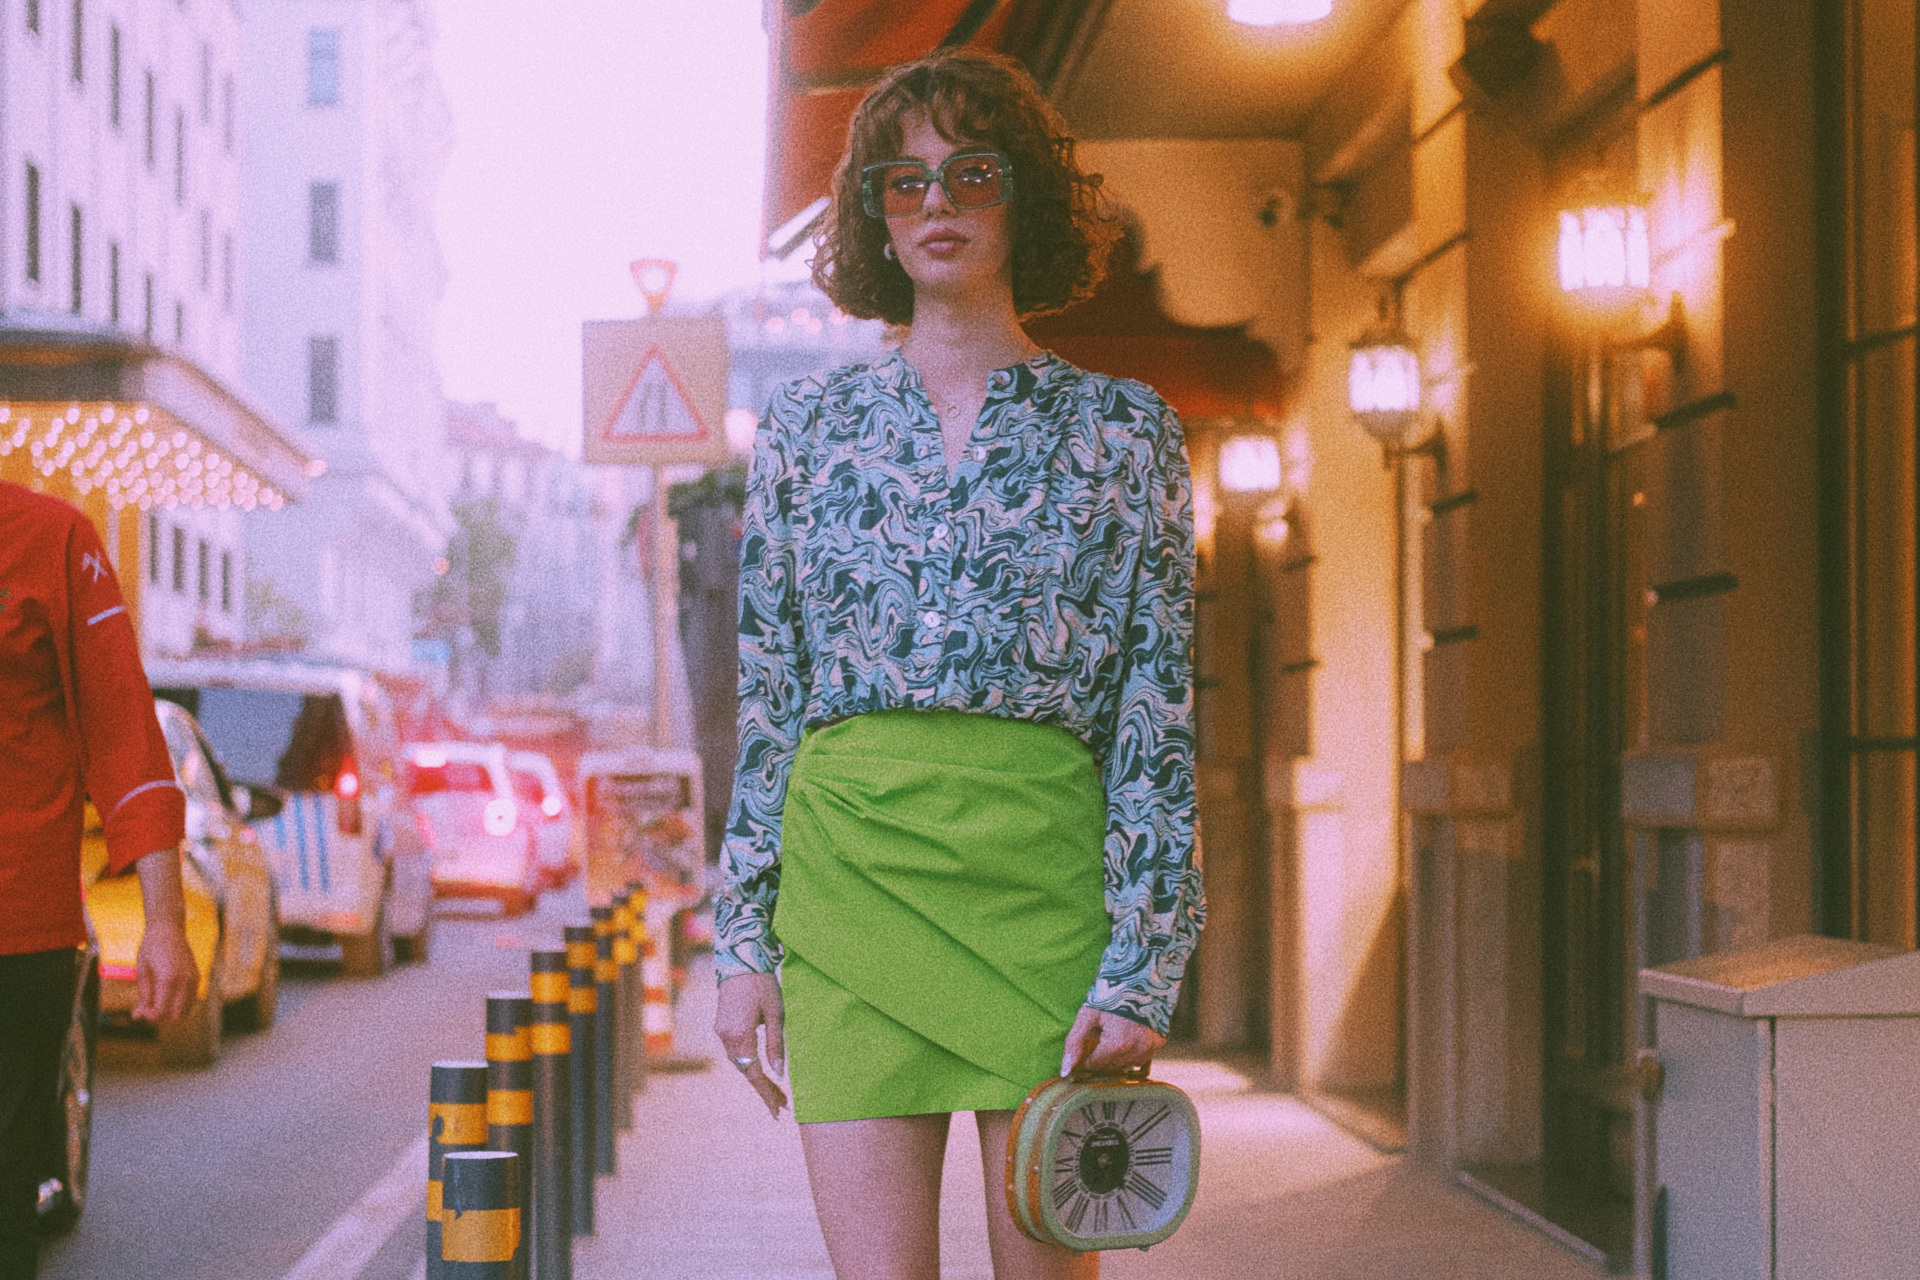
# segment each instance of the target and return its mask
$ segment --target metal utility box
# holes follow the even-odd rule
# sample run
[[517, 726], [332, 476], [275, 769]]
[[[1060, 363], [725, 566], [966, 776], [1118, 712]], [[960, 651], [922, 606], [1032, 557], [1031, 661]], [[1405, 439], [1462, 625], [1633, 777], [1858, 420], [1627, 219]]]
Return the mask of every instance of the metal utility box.
[[1803, 936], [1641, 971], [1640, 992], [1655, 1001], [1655, 1038], [1664, 1081], [1654, 1118], [1655, 1177], [1665, 1192], [1665, 1275], [1675, 1280], [1896, 1280], [1920, 1275], [1920, 954], [1822, 937]]

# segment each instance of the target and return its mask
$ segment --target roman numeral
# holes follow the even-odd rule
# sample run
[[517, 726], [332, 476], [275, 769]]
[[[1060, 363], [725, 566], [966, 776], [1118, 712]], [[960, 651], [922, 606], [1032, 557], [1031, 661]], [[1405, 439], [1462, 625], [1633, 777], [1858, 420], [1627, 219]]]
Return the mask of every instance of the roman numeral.
[[1143, 1121], [1140, 1125], [1129, 1130], [1127, 1134], [1130, 1142], [1136, 1145], [1150, 1132], [1172, 1116], [1171, 1109], [1164, 1104], [1155, 1108]]
[[1101, 1234], [1108, 1230], [1109, 1202], [1103, 1199], [1094, 1203], [1094, 1212], [1093, 1229], [1095, 1234]]
[[1068, 1204], [1066, 1218], [1068, 1227], [1076, 1234], [1081, 1234], [1081, 1225], [1085, 1218], [1090, 1202], [1086, 1194], [1077, 1192]]
[[1132, 1154], [1132, 1163], [1137, 1167], [1143, 1166], [1170, 1165], [1172, 1152], [1171, 1145], [1147, 1148], [1136, 1148]]
[[1162, 1208], [1167, 1198], [1167, 1191], [1136, 1173], [1129, 1174], [1124, 1188], [1138, 1199], [1147, 1203], [1156, 1212]]

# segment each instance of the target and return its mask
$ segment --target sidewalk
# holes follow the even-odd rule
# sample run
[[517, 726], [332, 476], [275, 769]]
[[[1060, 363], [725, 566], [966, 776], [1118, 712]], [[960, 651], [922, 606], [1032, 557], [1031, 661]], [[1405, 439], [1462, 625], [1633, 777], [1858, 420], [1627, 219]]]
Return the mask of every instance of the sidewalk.
[[[1208, 1063], [1168, 1063], [1155, 1074], [1189, 1090], [1199, 1107], [1204, 1137], [1201, 1184], [1191, 1216], [1176, 1237], [1149, 1252], [1104, 1255], [1104, 1280], [1497, 1280], [1591, 1280], [1600, 1272], [1423, 1166], [1375, 1151], [1288, 1096], [1251, 1093], [1237, 1075]], [[796, 1125], [789, 1118], [775, 1123], [729, 1069], [711, 1030], [711, 970], [704, 961], [696, 969], [677, 1013], [679, 1051], [712, 1055], [716, 1066], [703, 1074], [656, 1074], [636, 1103], [636, 1129], [622, 1140], [619, 1178], [599, 1181], [598, 1234], [576, 1246], [577, 1280], [833, 1280], [809, 1196]], [[949, 1146], [943, 1194], [943, 1274], [946, 1280], [992, 1280], [987, 1256], [980, 1156], [970, 1117], [961, 1117]]]

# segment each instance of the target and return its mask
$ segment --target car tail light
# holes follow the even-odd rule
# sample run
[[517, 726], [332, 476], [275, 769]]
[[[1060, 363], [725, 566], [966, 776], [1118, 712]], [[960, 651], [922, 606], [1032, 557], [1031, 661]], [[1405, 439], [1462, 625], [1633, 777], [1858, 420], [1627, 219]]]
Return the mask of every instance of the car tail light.
[[483, 812], [483, 827], [488, 835], [499, 837], [511, 834], [516, 827], [518, 818], [517, 808], [513, 801], [505, 799], [495, 799], [488, 802]]
[[425, 812], [416, 810], [415, 815], [416, 827], [424, 848], [429, 852], [437, 850], [437, 835], [430, 818]]
[[341, 836], [354, 837], [361, 835], [363, 823], [360, 798], [361, 782], [354, 759], [349, 755], [344, 761], [335, 781], [334, 790], [337, 801], [337, 825]]
[[548, 795], [542, 800], [541, 807], [542, 812], [550, 819], [556, 819], [561, 816], [564, 806], [562, 801], [558, 796]]

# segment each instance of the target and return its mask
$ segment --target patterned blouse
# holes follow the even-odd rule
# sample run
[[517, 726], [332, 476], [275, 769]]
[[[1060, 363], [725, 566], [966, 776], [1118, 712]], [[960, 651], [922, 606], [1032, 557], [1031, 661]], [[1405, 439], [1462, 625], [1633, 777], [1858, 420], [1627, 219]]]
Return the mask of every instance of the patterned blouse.
[[1178, 417], [1145, 385], [1078, 370], [1048, 352], [993, 374], [968, 447], [950, 480], [937, 416], [912, 364], [899, 354], [787, 384], [776, 391], [755, 441], [741, 543], [739, 753], [715, 923], [718, 976], [773, 971], [783, 954], [770, 926], [778, 886], [781, 821], [791, 764], [804, 730], [863, 713], [900, 708], [961, 710], [1059, 725], [1086, 742], [1100, 768], [1108, 802], [1104, 882], [1112, 935], [1087, 1003], [1164, 1031], [1205, 913], [1194, 847], [1191, 663], [1193, 544], [1190, 483]]

